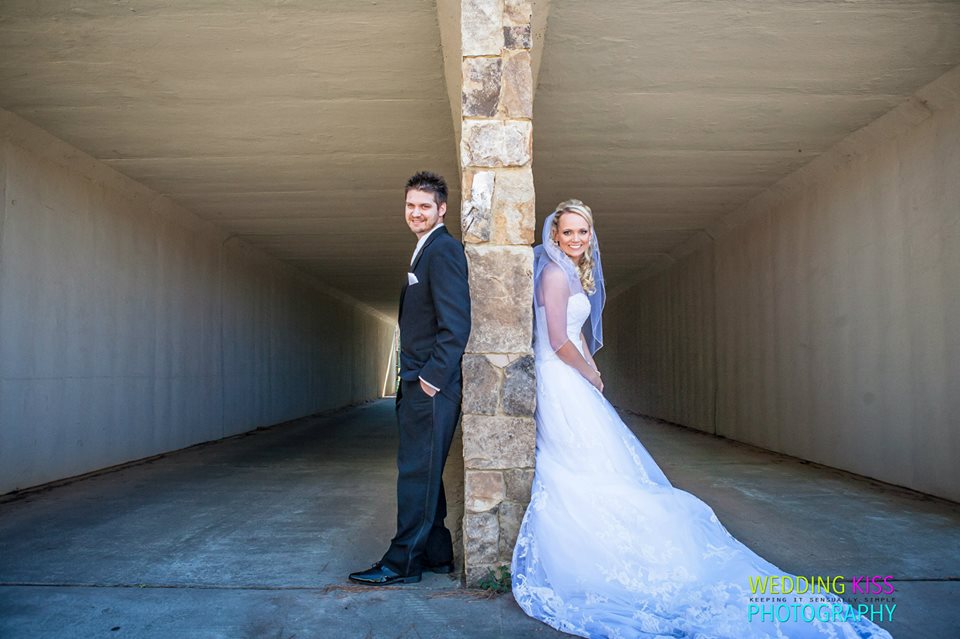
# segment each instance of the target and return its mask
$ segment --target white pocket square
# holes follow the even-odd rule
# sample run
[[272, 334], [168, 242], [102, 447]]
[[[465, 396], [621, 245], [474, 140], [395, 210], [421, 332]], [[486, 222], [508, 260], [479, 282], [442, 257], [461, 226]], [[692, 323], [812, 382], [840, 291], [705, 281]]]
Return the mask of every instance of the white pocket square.
[[410, 272], [408, 272], [408, 285], [418, 284], [419, 280], [417, 278], [414, 273]]

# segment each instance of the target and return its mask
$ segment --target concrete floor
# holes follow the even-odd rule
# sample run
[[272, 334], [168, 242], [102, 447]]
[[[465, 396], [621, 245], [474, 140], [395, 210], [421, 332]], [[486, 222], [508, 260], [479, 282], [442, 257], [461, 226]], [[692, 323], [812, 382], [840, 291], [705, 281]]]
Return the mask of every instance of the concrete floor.
[[[461, 588], [457, 578], [429, 574], [417, 585], [377, 589], [350, 586], [345, 575], [379, 558], [394, 530], [395, 441], [392, 402], [385, 400], [198, 447], [73, 482], [0, 500], [0, 637], [5, 639], [59, 637], [216, 638], [515, 638], [564, 636], [526, 617], [509, 597], [494, 597]], [[628, 415], [628, 421], [675, 484], [707, 500], [732, 533], [784, 570], [805, 575], [894, 575], [897, 609], [889, 629], [896, 639], [960, 637], [960, 506], [676, 427]], [[448, 464], [449, 493], [459, 493], [459, 463]]]

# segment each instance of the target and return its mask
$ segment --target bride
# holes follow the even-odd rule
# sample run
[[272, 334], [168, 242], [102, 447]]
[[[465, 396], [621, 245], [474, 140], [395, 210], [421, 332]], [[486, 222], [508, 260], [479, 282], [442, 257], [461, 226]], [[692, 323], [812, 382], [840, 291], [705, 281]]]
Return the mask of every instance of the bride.
[[675, 488], [602, 395], [603, 383], [592, 356], [602, 344], [601, 313], [605, 294], [597, 239], [591, 210], [577, 199], [562, 202], [544, 223], [543, 242], [535, 251], [535, 355], [537, 379], [536, 438], [536, 468], [530, 504], [523, 519], [512, 559], [512, 589], [517, 602], [527, 614], [565, 632], [589, 638], [644, 638], [737, 639], [777, 637], [891, 638], [888, 633], [854, 611], [831, 591], [758, 598], [751, 591], [751, 579], [790, 576], [749, 550], [726, 531], [709, 506], [687, 492]]

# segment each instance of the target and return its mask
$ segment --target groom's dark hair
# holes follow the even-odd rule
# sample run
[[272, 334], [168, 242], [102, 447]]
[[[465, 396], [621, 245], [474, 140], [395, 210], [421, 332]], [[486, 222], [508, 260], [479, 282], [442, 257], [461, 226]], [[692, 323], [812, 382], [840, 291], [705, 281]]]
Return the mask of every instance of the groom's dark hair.
[[406, 182], [405, 194], [412, 190], [417, 190], [432, 193], [438, 208], [443, 203], [447, 202], [448, 189], [444, 178], [432, 172], [426, 171], [419, 171]]

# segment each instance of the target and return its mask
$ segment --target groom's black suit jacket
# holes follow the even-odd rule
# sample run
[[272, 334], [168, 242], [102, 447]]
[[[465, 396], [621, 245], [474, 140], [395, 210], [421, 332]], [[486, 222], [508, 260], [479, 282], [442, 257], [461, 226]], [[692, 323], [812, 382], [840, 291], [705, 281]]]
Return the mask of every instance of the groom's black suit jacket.
[[415, 381], [420, 378], [440, 389], [440, 393], [458, 402], [462, 392], [461, 361], [470, 332], [471, 318], [467, 265], [463, 247], [444, 227], [440, 227], [429, 236], [409, 269], [419, 282], [406, 284], [401, 292], [399, 314], [400, 340], [400, 376], [402, 380]]

